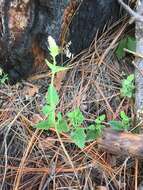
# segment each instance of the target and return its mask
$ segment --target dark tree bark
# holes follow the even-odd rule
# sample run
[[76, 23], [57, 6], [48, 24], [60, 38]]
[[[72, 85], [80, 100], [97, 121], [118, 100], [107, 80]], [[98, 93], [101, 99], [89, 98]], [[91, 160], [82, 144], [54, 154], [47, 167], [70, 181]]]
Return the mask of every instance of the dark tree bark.
[[[36, 56], [38, 57], [43, 56], [42, 60], [49, 55], [47, 38], [50, 35], [58, 42], [59, 35], [61, 27], [63, 13], [69, 1], [61, 0], [45, 1], [47, 0], [25, 0], [21, 1], [11, 0], [2, 0], [0, 7], [0, 65], [4, 70], [4, 72], [8, 73], [10, 79], [12, 83], [14, 83], [22, 78], [26, 78], [32, 71], [33, 68], [39, 66], [35, 64]], [[36, 53], [33, 53], [33, 47], [35, 48], [36, 45]], [[42, 51], [42, 55], [38, 55], [35, 55]]]
[[[112, 23], [119, 18], [120, 7], [117, 1], [113, 0], [68, 0], [24, 0], [20, 1], [14, 0], [2, 0], [0, 6], [0, 65], [9, 76], [12, 82], [14, 83], [22, 78], [26, 78], [32, 71], [33, 67], [38, 67], [34, 65], [36, 59], [41, 56], [44, 63], [44, 58], [49, 55], [47, 38], [50, 35], [55, 39], [59, 46], [61, 45], [59, 40], [62, 26], [64, 25], [67, 19], [66, 26], [68, 27], [68, 38], [67, 43], [71, 41], [71, 46], [70, 44], [69, 49], [73, 55], [75, 55], [84, 49], [89, 47], [97, 32], [102, 33], [102, 30], [106, 24]], [[36, 52], [32, 48], [36, 46]], [[41, 54], [37, 56], [38, 52], [42, 52]], [[72, 20], [68, 19], [70, 17], [73, 19]], [[77, 12], [75, 9], [78, 7]], [[71, 14], [71, 12], [73, 17], [69, 14]], [[65, 15], [67, 18], [65, 20]]]

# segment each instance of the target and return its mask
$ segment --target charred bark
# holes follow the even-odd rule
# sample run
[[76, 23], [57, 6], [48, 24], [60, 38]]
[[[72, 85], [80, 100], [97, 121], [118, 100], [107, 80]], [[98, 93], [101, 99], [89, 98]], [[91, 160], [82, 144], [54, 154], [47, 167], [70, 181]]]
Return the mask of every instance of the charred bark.
[[[69, 28], [69, 33], [67, 42], [72, 41], [69, 49], [73, 55], [78, 53], [89, 46], [97, 32], [101, 33], [105, 25], [110, 22], [110, 24], [119, 18], [120, 7], [117, 1], [113, 0], [69, 0], [65, 1], [65, 0], [19, 0], [21, 1], [13, 0], [2, 0], [0, 7], [0, 65], [9, 76], [12, 82], [14, 83], [22, 78], [26, 78], [32, 71], [35, 66], [35, 57], [37, 53], [33, 53], [33, 44], [39, 47], [39, 52], [42, 52], [42, 60], [49, 55], [47, 37], [50, 35], [55, 39], [59, 46], [61, 46], [60, 39], [59, 40], [62, 27], [64, 24], [65, 20], [64, 16], [70, 17], [71, 11], [73, 15], [71, 23], [66, 23]], [[64, 14], [65, 11], [68, 14]], [[75, 9], [78, 7], [77, 11]]]
[[35, 59], [33, 52], [33, 44], [36, 44], [41, 51], [45, 52], [41, 55], [45, 57], [49, 54], [48, 48], [48, 44], [47, 39], [50, 34], [58, 42], [58, 37], [60, 30], [62, 19], [63, 12], [68, 2], [55, 0], [56, 1], [34, 0], [17, 1], [15, 0], [3, 0], [0, 6], [1, 10], [0, 15], [0, 65], [9, 76], [12, 83], [14, 83], [22, 78], [26, 78], [32, 71], [34, 67]]
[[95, 36], [98, 31], [99, 36], [103, 31], [103, 29], [106, 25], [110, 25], [112, 24], [119, 19], [120, 15], [120, 7], [117, 1], [111, 0], [106, 1], [104, 0], [92, 0], [88, 1], [84, 0], [78, 8], [76, 13], [72, 19], [69, 28], [69, 41], [71, 41], [71, 44], [69, 48], [71, 53], [73, 54], [77, 54], [83, 50], [89, 47]]

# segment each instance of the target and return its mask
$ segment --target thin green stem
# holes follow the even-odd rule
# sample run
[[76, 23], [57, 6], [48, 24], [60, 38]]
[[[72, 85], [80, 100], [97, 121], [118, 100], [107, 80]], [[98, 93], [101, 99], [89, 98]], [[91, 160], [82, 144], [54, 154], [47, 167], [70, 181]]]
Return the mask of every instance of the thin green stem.
[[[75, 173], [75, 169], [70, 157], [67, 151], [66, 150], [65, 145], [64, 147], [64, 143], [63, 143], [57, 128], [56, 117], [56, 110], [53, 110], [53, 114], [52, 115], [53, 119], [56, 132], [58, 138], [62, 148], [65, 154], [68, 159], [70, 164], [73, 169], [74, 172], [77, 179], [78, 181], [78, 176], [76, 172]], [[52, 72], [51, 81], [51, 85], [54, 86], [54, 82], [55, 74], [56, 73]], [[55, 67], [56, 64], [56, 60], [54, 56], [53, 58], [53, 64]]]

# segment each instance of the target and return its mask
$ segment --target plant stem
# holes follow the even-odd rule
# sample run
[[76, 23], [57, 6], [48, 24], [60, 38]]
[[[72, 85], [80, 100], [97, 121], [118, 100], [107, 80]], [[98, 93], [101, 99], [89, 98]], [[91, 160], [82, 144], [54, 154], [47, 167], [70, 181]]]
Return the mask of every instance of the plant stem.
[[[76, 172], [74, 166], [68, 153], [64, 145], [64, 143], [63, 143], [57, 128], [56, 117], [56, 110], [53, 110], [53, 114], [52, 115], [53, 119], [56, 132], [58, 138], [62, 148], [71, 166], [73, 170], [78, 181], [79, 182], [77, 173]], [[56, 73], [52, 72], [51, 81], [51, 85], [54, 86], [54, 80], [55, 74]], [[55, 67], [56, 64], [56, 60], [54, 56], [53, 58], [53, 64]]]
[[[56, 73], [52, 72], [51, 83], [52, 86], [54, 86], [54, 80], [55, 74]], [[56, 60], [54, 56], [53, 58], [53, 64], [55, 67], [56, 64]]]

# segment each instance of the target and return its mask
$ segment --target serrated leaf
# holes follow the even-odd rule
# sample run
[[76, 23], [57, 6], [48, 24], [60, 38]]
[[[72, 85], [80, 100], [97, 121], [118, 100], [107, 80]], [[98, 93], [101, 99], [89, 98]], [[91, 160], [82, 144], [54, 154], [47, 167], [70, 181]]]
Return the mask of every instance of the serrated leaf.
[[87, 130], [86, 137], [86, 141], [92, 141], [101, 136], [102, 134], [103, 128], [105, 128], [105, 126], [101, 124], [97, 124], [95, 125], [91, 125], [85, 130]]
[[105, 115], [105, 114], [101, 115], [100, 114], [99, 118], [102, 123], [104, 121], [106, 116]]
[[55, 112], [53, 111], [51, 112], [50, 112], [48, 117], [48, 121], [51, 126], [55, 128], [55, 121], [56, 123], [55, 118]]
[[39, 123], [35, 125], [35, 129], [36, 128], [44, 130], [48, 130], [51, 126], [49, 125], [49, 121], [47, 120], [43, 120], [45, 121], [40, 121]]
[[65, 132], [65, 133], [69, 131], [69, 129], [66, 121], [64, 120], [60, 120], [57, 124], [57, 129], [59, 133]]
[[97, 124], [100, 124], [104, 121], [106, 116], [105, 115], [105, 114], [98, 116], [95, 120], [96, 125]]
[[53, 64], [51, 64], [48, 60], [44, 60], [46, 61], [46, 63], [51, 70], [53, 74], [54, 73], [55, 74], [56, 73], [67, 70], [69, 68], [65, 67], [57, 66]]
[[54, 86], [50, 84], [49, 89], [48, 87], [48, 92], [46, 97], [47, 103], [48, 104], [50, 105], [53, 110], [57, 105], [59, 102], [59, 97], [57, 92]]
[[95, 129], [93, 130], [89, 130], [91, 129], [87, 130], [86, 138], [86, 142], [94, 141], [98, 136], [98, 135]]
[[76, 145], [80, 148], [84, 148], [85, 147], [86, 135], [84, 131], [84, 128], [77, 128], [72, 132], [71, 137], [71, 138]]
[[102, 131], [105, 127], [105, 126], [101, 124], [97, 124], [95, 127], [96, 130], [98, 131], [99, 135], [103, 132]]
[[122, 82], [122, 88], [120, 90], [121, 96], [130, 98], [134, 95], [133, 94], [135, 88], [134, 81], [134, 75], [132, 74], [128, 76], [126, 80], [125, 78]]
[[121, 131], [125, 128], [124, 127], [121, 121], [112, 120], [108, 122], [109, 124], [114, 130]]
[[48, 105], [45, 105], [42, 109], [43, 114], [47, 116], [53, 111], [52, 107]]
[[90, 125], [85, 129], [90, 130], [95, 130], [95, 125], [91, 124], [93, 125]]
[[63, 119], [62, 114], [63, 113], [59, 112], [57, 114], [58, 121], [64, 120]]
[[123, 125], [125, 130], [128, 130], [130, 126], [130, 118], [126, 115], [124, 111], [121, 111], [120, 114], [120, 116], [122, 120], [122, 125]]
[[70, 112], [67, 113], [67, 115], [69, 118], [71, 123], [74, 127], [78, 127], [81, 126], [82, 122], [83, 124], [84, 118], [84, 117], [82, 113], [79, 108], [75, 109], [74, 111]]
[[121, 119], [126, 120], [124, 121], [129, 121], [129, 117], [126, 115], [124, 111], [121, 111], [120, 114]]
[[59, 133], [64, 132], [68, 132], [69, 130], [66, 120], [64, 120], [61, 113], [59, 112], [58, 111], [57, 118], [58, 118], [57, 123], [57, 129]]
[[130, 82], [134, 81], [135, 76], [133, 75], [135, 74], [131, 74], [127, 77], [127, 81], [131, 81]]
[[96, 124], [100, 124], [101, 122], [99, 118], [96, 118], [95, 121]]

